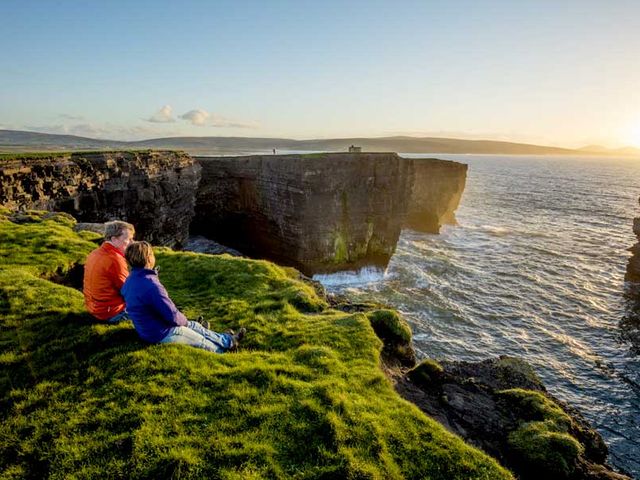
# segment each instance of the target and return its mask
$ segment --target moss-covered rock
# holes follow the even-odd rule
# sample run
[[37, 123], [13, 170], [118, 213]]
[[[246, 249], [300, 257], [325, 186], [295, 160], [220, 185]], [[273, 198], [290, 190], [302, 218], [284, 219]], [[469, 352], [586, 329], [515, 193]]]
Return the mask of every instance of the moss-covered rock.
[[444, 375], [444, 370], [440, 363], [432, 359], [426, 359], [407, 373], [413, 383], [423, 388], [433, 388], [439, 386]]
[[378, 309], [367, 313], [367, 316], [376, 334], [384, 343], [384, 352], [389, 360], [396, 360], [406, 366], [411, 366], [415, 365], [415, 353], [411, 343], [412, 335], [410, 327], [407, 323], [396, 311], [388, 309]]
[[554, 399], [546, 393], [543, 385], [531, 367], [523, 361], [512, 357], [500, 357], [477, 362], [463, 362], [426, 360], [403, 376], [396, 379], [396, 387], [401, 394], [452, 430], [498, 459], [522, 480], [555, 479], [588, 480], [620, 480], [629, 478], [614, 472], [605, 464], [607, 449], [599, 434], [572, 408]]
[[509, 433], [507, 444], [513, 455], [513, 461], [529, 472], [528, 478], [569, 478], [575, 469], [579, 457], [584, 451], [583, 445], [569, 433], [572, 423], [571, 417], [564, 412], [562, 408], [541, 392], [531, 391], [520, 389], [511, 389], [499, 392], [499, 395], [506, 399], [516, 413], [521, 422], [518, 428]]

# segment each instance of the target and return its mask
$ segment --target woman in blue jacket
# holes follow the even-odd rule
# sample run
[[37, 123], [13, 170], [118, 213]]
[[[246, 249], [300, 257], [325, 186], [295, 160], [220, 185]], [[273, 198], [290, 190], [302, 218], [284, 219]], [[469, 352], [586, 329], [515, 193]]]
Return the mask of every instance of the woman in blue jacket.
[[147, 241], [132, 242], [126, 249], [125, 256], [132, 269], [121, 290], [128, 313], [133, 322], [135, 328], [141, 339], [150, 343], [174, 343], [185, 344], [217, 353], [222, 353], [228, 350], [237, 348], [238, 343], [243, 337], [246, 331], [243, 326], [237, 334], [229, 333], [217, 333], [208, 329], [196, 322], [188, 320], [176, 307], [168, 295], [166, 290], [159, 280], [157, 272], [154, 268], [155, 264], [155, 257], [151, 246]]

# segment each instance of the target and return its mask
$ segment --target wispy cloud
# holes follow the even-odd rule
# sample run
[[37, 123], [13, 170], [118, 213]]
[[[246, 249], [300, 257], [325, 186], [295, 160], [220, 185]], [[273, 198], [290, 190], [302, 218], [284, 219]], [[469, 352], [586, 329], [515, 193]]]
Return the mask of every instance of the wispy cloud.
[[59, 114], [58, 117], [66, 120], [79, 121], [85, 120], [84, 119], [84, 117], [80, 116], [63, 113], [64, 114]]
[[176, 121], [172, 116], [172, 107], [169, 105], [164, 105], [160, 110], [146, 120], [147, 121], [153, 123], [172, 123]]
[[203, 109], [193, 109], [178, 117], [187, 121], [196, 126], [206, 126], [218, 128], [257, 128], [260, 126], [255, 122], [247, 122], [230, 119], [215, 113], [211, 114]]

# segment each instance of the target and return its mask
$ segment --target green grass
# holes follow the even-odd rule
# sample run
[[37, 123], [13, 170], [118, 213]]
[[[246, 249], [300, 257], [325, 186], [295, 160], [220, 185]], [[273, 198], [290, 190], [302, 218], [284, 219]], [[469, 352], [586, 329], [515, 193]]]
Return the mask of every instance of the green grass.
[[139, 341], [129, 321], [116, 327], [92, 323], [85, 312], [81, 292], [46, 280], [55, 272], [66, 271], [95, 247], [94, 237], [73, 233], [69, 217], [33, 213], [34, 221], [18, 225], [0, 218], [0, 478], [215, 478], [226, 479], [291, 478], [361, 478], [504, 479], [512, 477], [491, 458], [464, 443], [396, 394], [379, 367], [382, 344], [364, 313], [349, 314], [329, 309], [313, 288], [299, 281], [297, 272], [263, 261], [156, 250], [162, 280], [172, 297], [188, 316], [203, 314], [216, 330], [243, 325], [249, 331], [240, 353], [219, 355], [181, 345], [146, 345]]
[[18, 152], [0, 153], [0, 160], [28, 159], [58, 158], [59, 157], [69, 156], [72, 152], [64, 151], [52, 151], [48, 152]]

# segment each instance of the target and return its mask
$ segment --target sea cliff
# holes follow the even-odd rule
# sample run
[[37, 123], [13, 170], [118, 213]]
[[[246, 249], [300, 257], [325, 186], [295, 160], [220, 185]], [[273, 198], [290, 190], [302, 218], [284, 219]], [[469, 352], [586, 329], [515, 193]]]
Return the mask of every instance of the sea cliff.
[[10, 208], [27, 209], [43, 209], [66, 212], [83, 222], [103, 222], [114, 218], [134, 223], [139, 238], [147, 239], [155, 244], [173, 246], [182, 244], [188, 238], [188, 229], [194, 214], [195, 193], [200, 177], [200, 168], [186, 153], [159, 151], [138, 151], [134, 152], [93, 152], [52, 154], [0, 156], [0, 205]]
[[24, 210], [36, 208], [68, 212], [81, 222], [103, 222], [110, 219], [120, 219], [134, 223], [139, 238], [170, 247], [183, 247], [190, 234], [203, 235], [251, 256], [270, 259], [297, 268], [307, 274], [352, 270], [365, 266], [386, 267], [395, 250], [402, 227], [436, 233], [443, 223], [455, 223], [454, 213], [464, 191], [467, 165], [433, 159], [406, 159], [392, 153], [277, 155], [239, 157], [193, 158], [181, 152], [158, 151], [134, 151], [0, 156], [0, 205]]
[[455, 223], [455, 212], [464, 189], [467, 165], [433, 159], [407, 159], [392, 153], [325, 153], [306, 155], [271, 155], [236, 157], [195, 157], [202, 168], [202, 179], [199, 185], [192, 231], [252, 255], [266, 258], [295, 267], [307, 274], [352, 270], [365, 266], [386, 267], [395, 250], [402, 227], [438, 234], [441, 224]]

